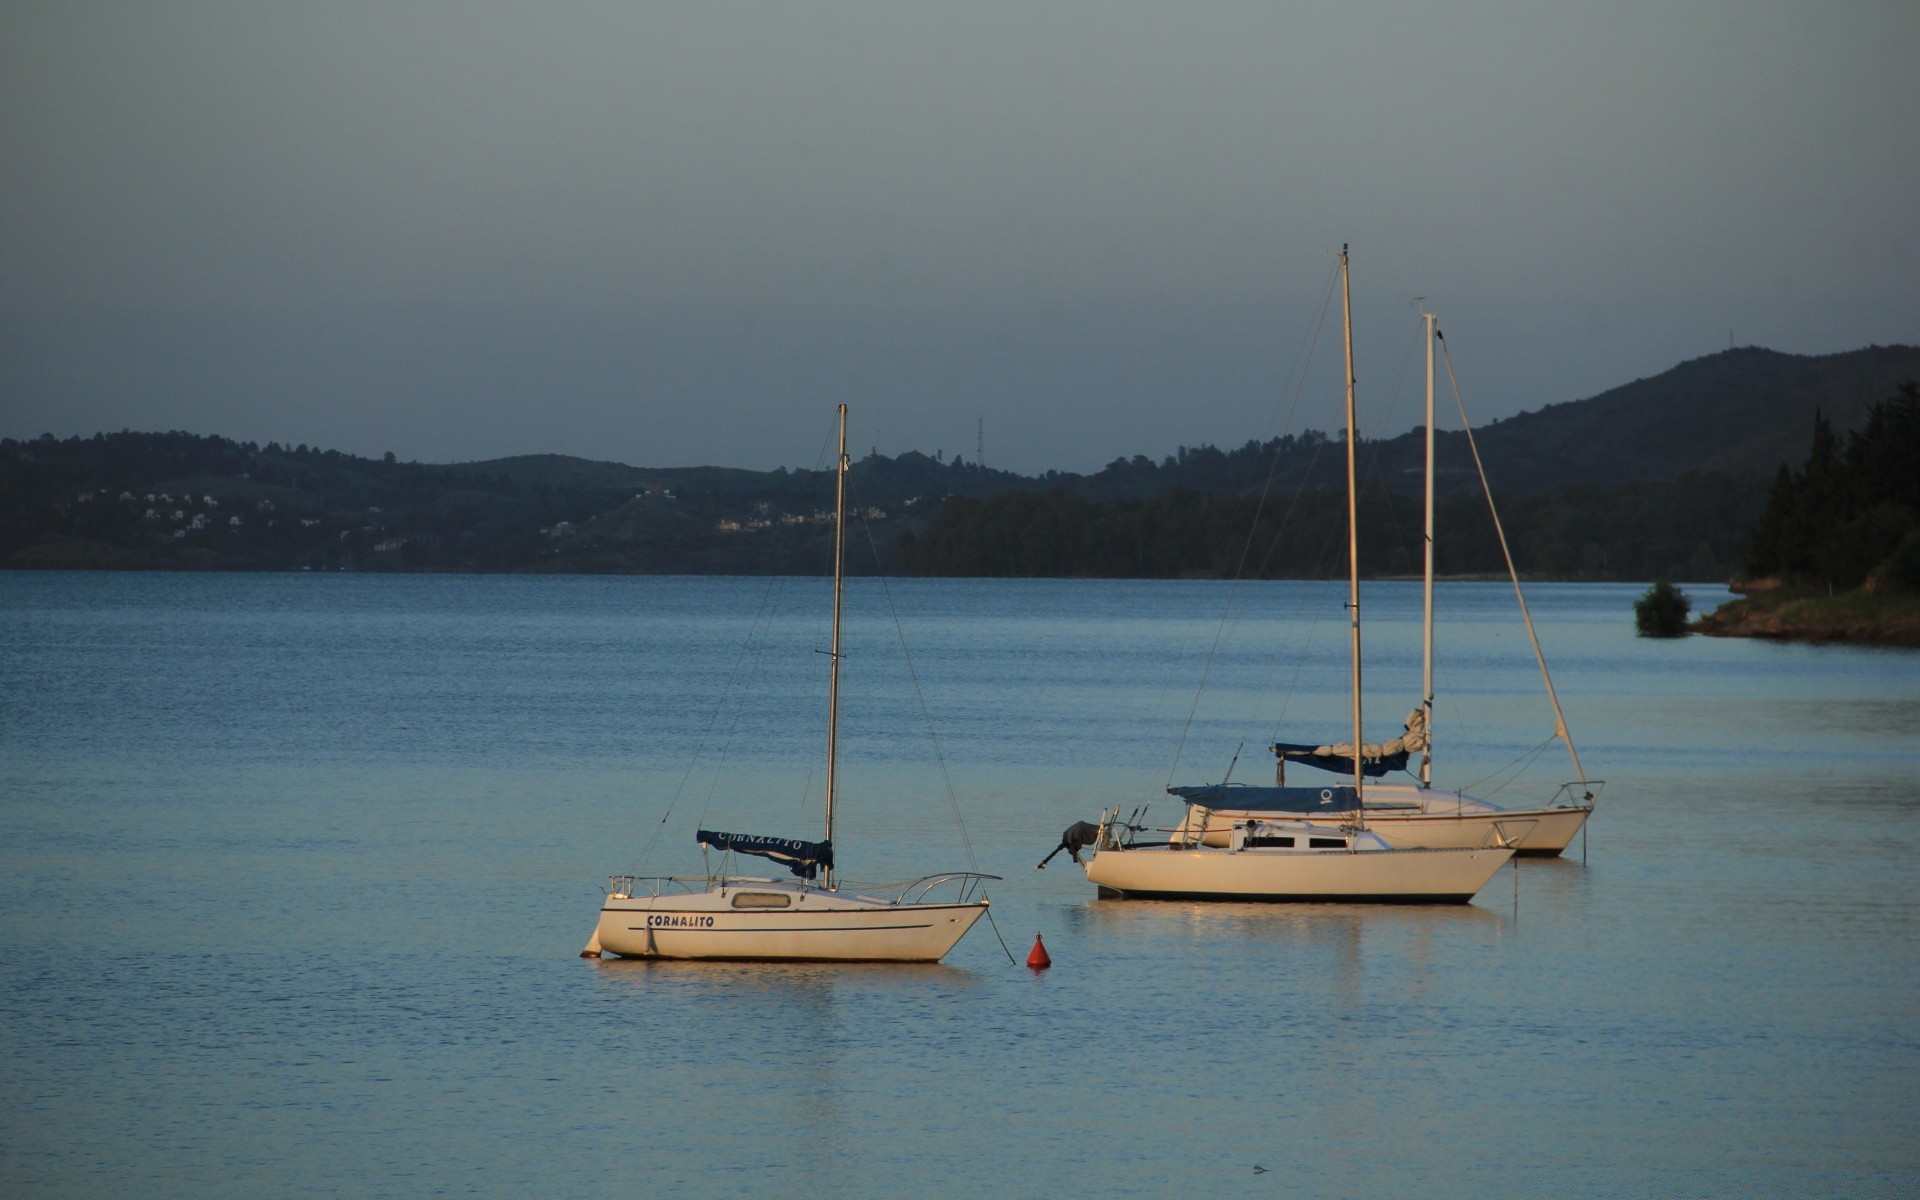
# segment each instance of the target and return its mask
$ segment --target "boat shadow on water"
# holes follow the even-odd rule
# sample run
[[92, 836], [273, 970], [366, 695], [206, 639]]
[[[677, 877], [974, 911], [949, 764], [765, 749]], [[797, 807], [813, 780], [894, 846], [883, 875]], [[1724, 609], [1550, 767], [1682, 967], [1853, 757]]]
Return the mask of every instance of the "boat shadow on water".
[[1065, 912], [1070, 925], [1085, 933], [1132, 938], [1230, 936], [1270, 942], [1313, 942], [1363, 933], [1416, 934], [1447, 930], [1501, 931], [1512, 923], [1510, 911], [1484, 904], [1430, 905], [1236, 902], [1136, 899], [1091, 899]]
[[723, 992], [736, 996], [746, 993], [793, 995], [797, 992], [843, 993], [853, 991], [893, 991], [922, 989], [931, 984], [970, 987], [980, 982], [975, 971], [939, 963], [859, 962], [788, 962], [611, 957], [587, 960], [604, 986], [622, 989], [666, 989]]

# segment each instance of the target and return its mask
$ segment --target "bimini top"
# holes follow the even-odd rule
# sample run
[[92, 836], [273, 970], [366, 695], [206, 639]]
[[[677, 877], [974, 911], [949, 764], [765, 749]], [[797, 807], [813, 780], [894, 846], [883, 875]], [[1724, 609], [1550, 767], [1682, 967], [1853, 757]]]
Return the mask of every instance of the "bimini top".
[[1193, 804], [1213, 809], [1233, 811], [1311, 814], [1355, 811], [1358, 807], [1355, 790], [1351, 785], [1320, 788], [1225, 785], [1169, 787], [1168, 792]]
[[834, 865], [831, 842], [817, 842], [699, 830], [695, 838], [700, 845], [715, 849], [762, 857], [784, 864], [796, 877], [812, 880], [821, 868], [831, 869]]

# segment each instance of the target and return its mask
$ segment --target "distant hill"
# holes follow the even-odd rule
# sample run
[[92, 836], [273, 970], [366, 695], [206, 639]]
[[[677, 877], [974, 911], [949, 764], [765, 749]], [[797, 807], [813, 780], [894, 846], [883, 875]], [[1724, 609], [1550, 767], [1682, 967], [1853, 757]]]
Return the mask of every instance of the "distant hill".
[[[640, 467], [559, 455], [530, 455], [459, 464], [418, 464], [183, 433], [124, 433], [0, 442], [0, 565], [64, 567], [765, 573], [819, 571], [826, 563], [833, 476], [824, 471]], [[1904, 380], [1920, 378], [1920, 348], [1896, 346], [1803, 357], [1754, 348], [1717, 353], [1592, 397], [1493, 422], [1477, 434], [1496, 489], [1504, 494], [1522, 568], [1563, 578], [1722, 577], [1738, 569], [1773, 472], [1802, 457], [1817, 409], [1844, 435]], [[1231, 449], [1182, 447], [1163, 458], [1124, 457], [1091, 474], [1053, 471], [1030, 477], [912, 451], [854, 462], [851, 499], [892, 569], [965, 574], [1218, 574], [1237, 558], [1234, 521], [1272, 520], [1284, 507], [1208, 503], [1271, 490], [1279, 498], [1343, 487], [1344, 456], [1339, 441], [1312, 429]], [[1360, 447], [1369, 481], [1406, 497], [1419, 489], [1423, 441], [1418, 430]], [[1437, 450], [1442, 492], [1478, 489], [1463, 434], [1443, 433]], [[1276, 551], [1267, 574], [1324, 573], [1326, 563]], [[1449, 554], [1457, 571], [1491, 570], [1485, 551], [1461, 544]], [[1381, 519], [1404, 532], [1404, 508], [1382, 499]], [[1372, 564], [1377, 571], [1401, 571], [1405, 547]], [[1288, 531], [1289, 546], [1324, 540]]]
[[[1733, 349], [1685, 362], [1659, 375], [1623, 385], [1589, 399], [1556, 404], [1490, 424], [1476, 435], [1496, 488], [1532, 492], [1572, 483], [1609, 484], [1673, 480], [1690, 471], [1770, 477], [1782, 463], [1798, 463], [1804, 456], [1817, 410], [1842, 434], [1859, 427], [1873, 403], [1888, 398], [1903, 381], [1920, 379], [1920, 346], [1877, 346], [1834, 355], [1798, 356], [1760, 348]], [[1383, 473], [1404, 480], [1419, 472], [1418, 434], [1410, 434], [1380, 448]], [[1454, 433], [1436, 459], [1459, 472], [1472, 472], [1464, 436]]]
[[[1818, 411], [1843, 435], [1859, 427], [1871, 405], [1892, 395], [1901, 382], [1920, 379], [1920, 346], [1879, 346], [1828, 356], [1799, 356], [1758, 348], [1734, 349], [1703, 357], [1586, 399], [1559, 403], [1480, 426], [1475, 434], [1494, 488], [1510, 492], [1537, 492], [1570, 485], [1674, 481], [1691, 472], [1769, 479], [1782, 463], [1801, 461]], [[1295, 438], [1248, 444], [1236, 451], [1186, 450], [1155, 465], [1144, 458], [1116, 462], [1071, 490], [1100, 499], [1147, 498], [1176, 485], [1212, 492], [1242, 492], [1261, 488], [1271, 465], [1277, 491], [1318, 490], [1344, 487], [1344, 456], [1313, 430]], [[1361, 459], [1366, 475], [1406, 494], [1421, 489], [1425, 434], [1420, 429], [1365, 445]], [[1457, 420], [1443, 380], [1436, 452], [1437, 488], [1443, 493], [1478, 487], [1466, 435], [1445, 428]]]

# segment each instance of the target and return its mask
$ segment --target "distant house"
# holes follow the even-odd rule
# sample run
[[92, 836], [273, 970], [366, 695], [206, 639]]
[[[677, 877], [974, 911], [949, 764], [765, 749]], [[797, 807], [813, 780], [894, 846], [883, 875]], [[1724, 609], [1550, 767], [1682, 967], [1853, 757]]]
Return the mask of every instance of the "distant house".
[[739, 521], [728, 519], [723, 519], [718, 522], [716, 527], [719, 532], [737, 532], [741, 531], [742, 527]]
[[238, 529], [242, 524], [242, 517], [235, 515], [229, 518], [228, 523], [230, 527]]

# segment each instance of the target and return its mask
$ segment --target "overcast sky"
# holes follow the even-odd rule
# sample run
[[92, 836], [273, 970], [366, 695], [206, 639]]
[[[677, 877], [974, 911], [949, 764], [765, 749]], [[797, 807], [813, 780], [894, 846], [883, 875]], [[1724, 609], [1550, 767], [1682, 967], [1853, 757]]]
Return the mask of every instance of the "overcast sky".
[[[1414, 423], [1410, 374], [1388, 404], [1413, 341], [1417, 296], [1439, 313], [1477, 419], [1587, 396], [1738, 342], [1806, 354], [1920, 340], [1920, 5], [1893, 4], [1466, 5], [964, 4], [65, 3], [0, 5], [0, 436], [175, 428], [441, 462], [551, 451], [650, 465], [813, 465], [834, 402], [850, 403], [859, 448], [973, 453], [980, 418], [990, 465], [1091, 470], [1114, 457], [1278, 433], [1341, 243], [1352, 243], [1361, 404], [1369, 428], [1394, 433]], [[1324, 329], [1297, 428], [1336, 420], [1338, 329]]]

